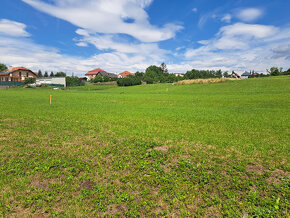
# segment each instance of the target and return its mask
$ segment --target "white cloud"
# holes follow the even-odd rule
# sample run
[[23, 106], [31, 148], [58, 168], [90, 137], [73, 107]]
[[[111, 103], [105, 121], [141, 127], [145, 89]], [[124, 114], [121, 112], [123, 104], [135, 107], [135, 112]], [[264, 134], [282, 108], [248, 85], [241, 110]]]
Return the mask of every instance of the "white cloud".
[[12, 38], [8, 36], [0, 35], [0, 62], [8, 65], [17, 66], [24, 66], [36, 71], [39, 69], [50, 71], [63, 71], [69, 74], [74, 72], [74, 75], [83, 75], [88, 71], [97, 67], [101, 67], [109, 72], [120, 72], [127, 70], [134, 72], [138, 70], [143, 72], [150, 64], [155, 64], [160, 65], [159, 60], [163, 57], [158, 54], [147, 55], [138, 53], [132, 54], [115, 51], [113, 52], [105, 52], [101, 54], [93, 55], [91, 57], [87, 58], [62, 54], [58, 49], [52, 47], [44, 46], [34, 43], [31, 39], [22, 37]]
[[201, 45], [198, 49], [188, 49], [184, 55], [187, 60], [182, 63], [191, 65], [193, 68], [202, 69], [211, 69], [234, 70], [241, 72], [245, 70], [256, 70], [262, 72], [274, 65], [289, 68], [290, 50], [290, 39], [289, 35], [290, 29], [289, 27], [279, 28], [273, 26], [259, 25], [255, 25], [239, 23], [222, 27], [213, 39], [199, 41]]
[[[67, 21], [77, 26], [94, 33], [117, 34], [128, 34], [143, 42], [155, 42], [169, 39], [174, 37], [176, 32], [183, 28], [182, 26], [174, 24], [167, 24], [160, 28], [150, 24], [148, 20], [148, 15], [144, 8], [149, 6], [152, 2], [152, 0], [113, 0], [109, 1], [105, 0], [54, 0], [55, 4], [54, 5], [46, 3], [40, 0], [23, 0], [23, 1], [39, 10]], [[129, 23], [124, 20], [128, 18], [134, 21]]]
[[273, 26], [261, 25], [255, 24], [235, 23], [235, 24], [222, 27], [219, 32], [218, 34], [220, 35], [229, 36], [242, 36], [258, 38], [263, 38], [274, 35], [278, 30], [279, 29]]
[[77, 38], [74, 40], [78, 41], [77, 45], [80, 46], [87, 46], [88, 44], [89, 43], [95, 46], [97, 49], [102, 50], [112, 50], [123, 53], [134, 54], [141, 54], [144, 56], [159, 57], [166, 53], [166, 51], [159, 48], [157, 43], [131, 43], [126, 41], [124, 42], [120, 42], [124, 40], [123, 39], [115, 35], [111, 34], [90, 34], [84, 30], [79, 29], [75, 32], [82, 36], [82, 38], [78, 39]]
[[193, 8], [192, 10], [195, 14], [196, 12], [197, 14], [198, 10], [197, 8]]
[[263, 11], [261, 9], [253, 8], [245, 8], [247, 9], [243, 9], [239, 11], [238, 10], [237, 17], [243, 21], [248, 22], [249, 22], [253, 21], [257, 19], [263, 15]]
[[25, 31], [26, 25], [25, 24], [14, 21], [13, 21], [6, 19], [1, 19], [0, 22], [0, 34], [5, 35], [19, 37], [17, 36], [26, 37], [30, 35], [26, 30]]
[[225, 14], [221, 19], [222, 22], [230, 23], [232, 18], [233, 17], [229, 14]]

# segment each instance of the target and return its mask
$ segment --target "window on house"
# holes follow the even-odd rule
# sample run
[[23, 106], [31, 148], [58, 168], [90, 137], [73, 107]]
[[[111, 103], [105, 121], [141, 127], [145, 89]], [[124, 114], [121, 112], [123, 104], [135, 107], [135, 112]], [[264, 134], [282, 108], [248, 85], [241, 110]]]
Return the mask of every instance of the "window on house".
[[26, 77], [30, 76], [29, 75], [28, 71], [26, 74]]
[[19, 77], [21, 77], [21, 72], [19, 72]]

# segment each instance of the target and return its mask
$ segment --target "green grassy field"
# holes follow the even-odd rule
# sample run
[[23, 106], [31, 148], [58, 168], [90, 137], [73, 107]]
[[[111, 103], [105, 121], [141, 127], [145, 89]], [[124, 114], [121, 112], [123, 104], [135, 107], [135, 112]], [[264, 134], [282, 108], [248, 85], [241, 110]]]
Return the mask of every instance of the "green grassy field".
[[[242, 80], [215, 84], [199, 84], [174, 86], [168, 84], [145, 85], [133, 87], [101, 86], [90, 86], [60, 90], [45, 88], [30, 89], [14, 88], [0, 91], [0, 216], [58, 215], [69, 216], [101, 216], [105, 215], [138, 216], [191, 216], [204, 217], [221, 216], [240, 217], [244, 215], [263, 217], [289, 216], [289, 146], [290, 76]], [[49, 94], [53, 95], [52, 106], [49, 106]]]

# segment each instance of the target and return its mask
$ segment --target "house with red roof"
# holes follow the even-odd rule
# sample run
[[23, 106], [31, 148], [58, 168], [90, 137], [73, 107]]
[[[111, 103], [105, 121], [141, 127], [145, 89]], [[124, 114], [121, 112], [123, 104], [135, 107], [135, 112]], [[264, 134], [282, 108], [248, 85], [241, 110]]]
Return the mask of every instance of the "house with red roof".
[[132, 73], [128, 71], [125, 71], [123, 72], [119, 74], [118, 73], [118, 78], [125, 78], [129, 76], [134, 76], [134, 74], [132, 74]]
[[106, 71], [99, 68], [97, 68], [95, 69], [90, 71], [85, 74], [86, 77], [88, 81], [92, 80], [97, 76], [102, 76], [100, 77], [108, 76], [110, 78], [115, 78], [118, 76], [115, 74], [106, 72]]
[[6, 81], [23, 82], [27, 78], [31, 78], [36, 79], [37, 75], [38, 74], [24, 67], [12, 67], [10, 66], [6, 71], [0, 72], [0, 81]]

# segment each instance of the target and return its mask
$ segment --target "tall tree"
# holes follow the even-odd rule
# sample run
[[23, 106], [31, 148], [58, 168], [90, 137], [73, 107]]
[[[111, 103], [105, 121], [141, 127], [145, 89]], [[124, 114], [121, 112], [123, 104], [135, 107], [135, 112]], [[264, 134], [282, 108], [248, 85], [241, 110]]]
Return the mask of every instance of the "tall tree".
[[1, 64], [0, 62], [0, 72], [4, 71], [8, 69], [6, 65], [5, 64]]
[[160, 67], [162, 70], [163, 74], [168, 74], [168, 70], [166, 65], [163, 61], [160, 66]]
[[39, 70], [38, 73], [38, 77], [43, 77], [41, 70]]
[[55, 77], [66, 77], [66, 73], [62, 72], [57, 72], [55, 75]]
[[50, 77], [54, 77], [54, 75], [53, 71], [51, 71], [50, 76]]
[[271, 67], [269, 71], [267, 68], [267, 72], [272, 76], [276, 76], [279, 75], [279, 71], [278, 67]]
[[48, 73], [49, 72], [45, 71], [44, 77], [48, 77]]

